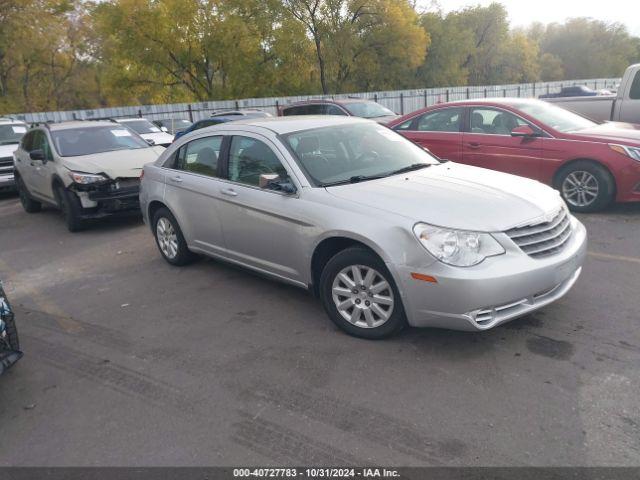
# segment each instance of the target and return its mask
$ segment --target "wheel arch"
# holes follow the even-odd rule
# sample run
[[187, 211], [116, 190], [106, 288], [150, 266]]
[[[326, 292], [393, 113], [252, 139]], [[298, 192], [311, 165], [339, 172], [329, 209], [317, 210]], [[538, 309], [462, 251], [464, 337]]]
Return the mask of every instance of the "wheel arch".
[[316, 244], [311, 258], [310, 269], [310, 278], [311, 282], [310, 289], [314, 295], [319, 296], [318, 289], [323, 268], [330, 259], [339, 252], [352, 247], [361, 247], [368, 250], [385, 262], [385, 257], [379, 247], [371, 242], [365, 239], [341, 233], [334, 233], [322, 239]]
[[178, 218], [172, 209], [164, 202], [160, 200], [155, 199], [148, 203], [147, 210], [149, 224], [150, 230], [154, 231], [153, 221], [153, 217], [158, 210], [162, 208], [166, 208], [173, 216], [178, 224], [178, 226], [182, 229], [180, 222]]
[[61, 177], [60, 177], [57, 173], [52, 175], [51, 184], [52, 190], [55, 190], [56, 186], [61, 186], [62, 188], [66, 188], [63, 181]]
[[602, 168], [607, 172], [611, 179], [613, 183], [614, 187], [614, 196], [617, 192], [617, 186], [615, 177], [608, 166], [604, 163], [598, 160], [591, 158], [582, 157], [578, 158], [575, 158], [563, 163], [556, 171], [553, 176], [552, 183], [553, 188], [560, 189], [559, 181], [561, 174], [565, 171], [571, 166], [578, 162], [588, 162], [593, 164]]

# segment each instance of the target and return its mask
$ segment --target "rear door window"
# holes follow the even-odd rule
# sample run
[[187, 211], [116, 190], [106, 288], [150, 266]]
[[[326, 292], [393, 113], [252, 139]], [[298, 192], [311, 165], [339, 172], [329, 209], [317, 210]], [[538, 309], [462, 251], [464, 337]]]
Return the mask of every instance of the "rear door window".
[[428, 132], [460, 132], [462, 129], [463, 108], [446, 108], [425, 113], [409, 122], [405, 122], [397, 128], [401, 130], [408, 130]]
[[173, 163], [176, 170], [214, 177], [218, 177], [218, 168], [223, 136], [213, 136], [196, 139], [182, 146], [179, 150]]
[[511, 113], [502, 110], [486, 108], [472, 108], [470, 116], [470, 132], [474, 133], [498, 135], [511, 135], [511, 131], [518, 126], [530, 125], [522, 119]]

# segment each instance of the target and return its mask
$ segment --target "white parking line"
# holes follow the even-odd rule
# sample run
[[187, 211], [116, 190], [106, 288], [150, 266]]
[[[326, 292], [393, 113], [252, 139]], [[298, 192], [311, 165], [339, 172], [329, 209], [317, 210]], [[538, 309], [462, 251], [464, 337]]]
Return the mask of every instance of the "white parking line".
[[8, 211], [14, 209], [18, 206], [19, 206], [19, 202], [20, 201], [16, 200], [15, 201], [7, 202], [8, 203], [3, 202], [0, 206], [0, 212], [3, 212]]
[[588, 255], [595, 258], [614, 260], [620, 261], [640, 264], [640, 258], [616, 255], [589, 251]]

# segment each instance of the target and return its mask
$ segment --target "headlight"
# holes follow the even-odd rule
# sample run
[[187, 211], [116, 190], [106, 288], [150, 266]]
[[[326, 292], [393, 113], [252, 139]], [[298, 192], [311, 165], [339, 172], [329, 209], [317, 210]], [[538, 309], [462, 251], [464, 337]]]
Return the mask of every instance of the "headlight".
[[90, 174], [71, 171], [70, 170], [69, 175], [74, 183], [85, 185], [90, 184], [104, 182], [110, 180], [106, 176], [98, 174]]
[[610, 148], [618, 153], [622, 154], [631, 158], [637, 161], [640, 161], [640, 148], [626, 146], [614, 144], [609, 144]]
[[504, 249], [490, 234], [448, 229], [424, 224], [416, 224], [413, 230], [420, 243], [434, 256], [442, 262], [453, 266], [468, 267], [481, 263], [485, 258], [505, 253]]

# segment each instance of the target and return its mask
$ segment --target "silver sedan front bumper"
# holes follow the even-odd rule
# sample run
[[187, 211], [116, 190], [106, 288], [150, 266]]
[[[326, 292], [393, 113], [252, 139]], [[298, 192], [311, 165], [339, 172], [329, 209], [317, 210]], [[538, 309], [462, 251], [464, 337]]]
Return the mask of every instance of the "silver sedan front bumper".
[[[434, 263], [425, 270], [417, 271], [409, 265], [388, 265], [398, 283], [409, 324], [418, 327], [432, 327], [471, 331], [486, 330], [518, 317], [528, 314], [557, 300], [567, 293], [579, 278], [586, 255], [587, 241], [585, 227], [574, 218], [571, 237], [561, 251], [545, 258], [533, 258], [524, 253], [504, 234], [495, 235], [506, 250], [505, 254], [489, 258], [477, 266], [466, 268], [452, 267], [439, 262]], [[427, 282], [413, 279], [412, 272], [434, 278], [436, 282]]]

